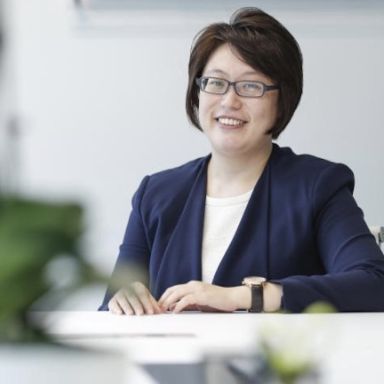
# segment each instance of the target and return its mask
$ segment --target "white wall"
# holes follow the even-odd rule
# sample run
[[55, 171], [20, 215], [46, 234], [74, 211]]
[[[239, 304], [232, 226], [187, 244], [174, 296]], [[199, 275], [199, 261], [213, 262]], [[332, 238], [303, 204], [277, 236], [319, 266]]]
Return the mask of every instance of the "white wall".
[[[151, 172], [174, 166], [207, 153], [209, 148], [202, 134], [188, 125], [184, 110], [187, 63], [191, 41], [196, 32], [210, 21], [226, 20], [237, 6], [256, 2], [226, 1], [223, 7], [216, 9], [212, 0], [205, 8], [156, 9], [136, 10], [112, 15], [108, 13], [80, 15], [76, 13], [71, 0], [5, 0], [9, 43], [8, 57], [12, 64], [8, 69], [7, 78], [13, 80], [10, 88], [12, 112], [17, 114], [22, 131], [19, 188], [26, 193], [51, 197], [80, 199], [87, 209], [88, 231], [87, 239], [90, 258], [100, 265], [108, 274], [112, 268], [130, 210], [130, 199], [142, 177]], [[379, 2], [333, 2], [326, 6], [321, 1], [307, 6], [305, 2], [261, 1], [256, 4], [279, 18], [298, 39], [304, 54], [305, 87], [302, 102], [291, 124], [279, 140], [279, 145], [290, 145], [298, 153], [310, 153], [333, 160], [347, 163], [355, 172], [357, 183], [355, 196], [366, 214], [367, 221], [372, 224], [384, 224], [382, 147], [384, 142], [383, 91], [384, 81], [384, 9]], [[138, 88], [144, 78], [154, 91]]]

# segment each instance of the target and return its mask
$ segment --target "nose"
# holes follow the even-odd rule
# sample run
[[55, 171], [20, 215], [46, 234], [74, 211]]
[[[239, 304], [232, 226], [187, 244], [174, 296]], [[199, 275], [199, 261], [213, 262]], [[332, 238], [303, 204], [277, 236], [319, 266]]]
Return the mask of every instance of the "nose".
[[241, 106], [241, 98], [235, 91], [234, 85], [232, 84], [231, 83], [227, 92], [221, 96], [221, 105], [225, 107], [235, 109], [239, 109]]

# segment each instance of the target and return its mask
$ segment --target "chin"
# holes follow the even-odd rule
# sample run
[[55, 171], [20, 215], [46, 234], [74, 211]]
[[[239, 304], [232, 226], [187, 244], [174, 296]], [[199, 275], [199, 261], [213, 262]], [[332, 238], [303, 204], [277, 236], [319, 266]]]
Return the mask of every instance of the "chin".
[[214, 147], [215, 152], [222, 155], [230, 156], [243, 155], [248, 152], [247, 149], [242, 146], [237, 146], [221, 145], [223, 146], [218, 146]]

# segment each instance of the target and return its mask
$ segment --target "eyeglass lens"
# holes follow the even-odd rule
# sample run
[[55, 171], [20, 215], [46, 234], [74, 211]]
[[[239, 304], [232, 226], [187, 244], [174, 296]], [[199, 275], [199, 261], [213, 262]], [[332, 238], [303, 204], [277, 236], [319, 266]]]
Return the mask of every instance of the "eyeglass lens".
[[264, 87], [261, 82], [249, 81], [240, 81], [231, 83], [227, 80], [223, 79], [208, 77], [210, 78], [201, 78], [201, 86], [202, 90], [209, 93], [218, 94], [225, 94], [228, 90], [230, 85], [233, 84], [235, 88], [237, 94], [241, 96], [258, 97], [262, 96], [264, 92]]

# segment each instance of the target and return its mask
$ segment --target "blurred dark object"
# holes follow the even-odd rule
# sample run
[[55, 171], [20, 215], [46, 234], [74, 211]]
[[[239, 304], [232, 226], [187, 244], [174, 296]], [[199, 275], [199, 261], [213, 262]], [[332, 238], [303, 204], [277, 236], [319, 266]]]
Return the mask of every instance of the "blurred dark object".
[[289, 369], [284, 363], [284, 370], [281, 364], [276, 365], [272, 358], [261, 349], [257, 354], [245, 356], [221, 357], [217, 356], [208, 358], [205, 364], [205, 382], [208, 384], [214, 383], [231, 384], [257, 384], [261, 383], [266, 384], [317, 384], [321, 382], [321, 375], [318, 367], [314, 365], [303, 366], [299, 368], [290, 365]]

